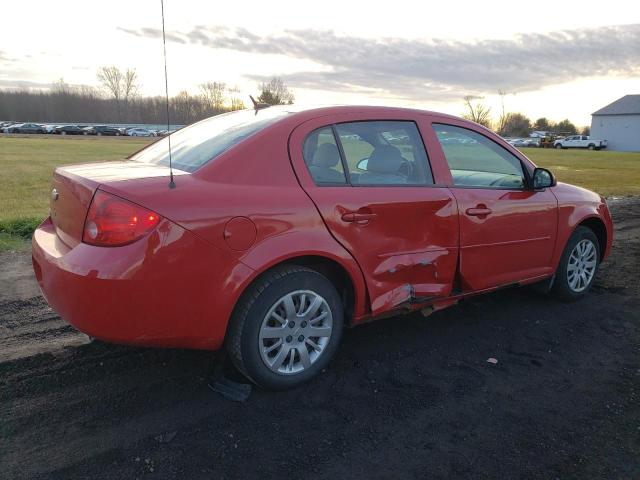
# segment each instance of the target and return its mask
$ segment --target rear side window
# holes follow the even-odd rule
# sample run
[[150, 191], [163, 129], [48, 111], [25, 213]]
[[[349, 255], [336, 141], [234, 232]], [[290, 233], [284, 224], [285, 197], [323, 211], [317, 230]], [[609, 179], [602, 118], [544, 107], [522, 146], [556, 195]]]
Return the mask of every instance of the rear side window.
[[[243, 110], [215, 116], [196, 123], [177, 131], [170, 135], [172, 158], [172, 164], [174, 168], [189, 172], [193, 172], [206, 163], [253, 134], [277, 121], [290, 113], [284, 109], [271, 107], [263, 110]], [[131, 160], [167, 166], [169, 165], [169, 138], [165, 137], [132, 156]]]
[[433, 179], [428, 164], [427, 154], [417, 127], [413, 121], [365, 121], [363, 122], [343, 123], [335, 126], [348, 168], [349, 179], [352, 185], [422, 185], [433, 184]]
[[303, 147], [303, 157], [311, 175], [315, 183], [319, 185], [326, 185], [345, 184], [347, 183], [337, 143], [331, 127], [323, 127], [310, 133], [305, 140]]
[[520, 160], [504, 148], [480, 134], [471, 130], [454, 126], [434, 123], [433, 127], [444, 152], [445, 157], [451, 171], [454, 185], [473, 187], [520, 189], [524, 188], [525, 182], [524, 172]]

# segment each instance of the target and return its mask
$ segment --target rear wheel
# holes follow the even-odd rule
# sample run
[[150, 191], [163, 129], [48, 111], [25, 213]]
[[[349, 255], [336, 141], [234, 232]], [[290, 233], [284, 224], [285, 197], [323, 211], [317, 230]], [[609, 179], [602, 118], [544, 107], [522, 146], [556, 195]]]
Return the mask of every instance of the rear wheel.
[[591, 288], [600, 259], [599, 252], [599, 242], [593, 231], [586, 227], [578, 226], [567, 243], [556, 272], [553, 288], [553, 292], [556, 296], [565, 301], [574, 301], [583, 297]]
[[229, 327], [226, 344], [232, 360], [238, 369], [255, 383], [265, 388], [281, 390], [295, 387], [309, 380], [325, 368], [337, 350], [341, 338], [343, 323], [343, 308], [340, 296], [332, 283], [324, 275], [305, 267], [289, 265], [275, 268], [258, 279], [243, 295], [236, 308]]
[[555, 147], [557, 149], [562, 149], [562, 145], [560, 144], [556, 144]]

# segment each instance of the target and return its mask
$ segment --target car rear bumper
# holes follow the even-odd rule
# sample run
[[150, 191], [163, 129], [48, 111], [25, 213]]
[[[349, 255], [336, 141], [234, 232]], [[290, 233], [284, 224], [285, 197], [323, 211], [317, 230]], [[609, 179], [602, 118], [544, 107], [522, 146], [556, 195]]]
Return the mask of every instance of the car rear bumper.
[[172, 222], [164, 219], [151, 234], [131, 244], [120, 247], [98, 247], [81, 243], [71, 249], [56, 236], [51, 219], [46, 219], [35, 232], [32, 241], [33, 267], [41, 290], [48, 303], [65, 320], [84, 333], [108, 342], [137, 345], [209, 349], [217, 349], [222, 345], [228, 319], [235, 303], [242, 280], [251, 276], [251, 269]]

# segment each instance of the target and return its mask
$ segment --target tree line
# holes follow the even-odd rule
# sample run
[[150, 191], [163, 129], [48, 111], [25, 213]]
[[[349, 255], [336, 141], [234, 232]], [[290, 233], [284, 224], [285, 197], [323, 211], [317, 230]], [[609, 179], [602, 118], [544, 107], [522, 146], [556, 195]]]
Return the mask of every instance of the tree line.
[[552, 132], [556, 134], [571, 135], [577, 134], [590, 135], [590, 127], [587, 126], [579, 128], [567, 119], [555, 123], [544, 116], [533, 121], [523, 114], [516, 112], [506, 112], [504, 100], [507, 93], [501, 90], [499, 92], [501, 99], [501, 111], [496, 121], [493, 119], [491, 109], [484, 101], [484, 97], [472, 96], [464, 96], [464, 103], [465, 108], [462, 117], [480, 124], [495, 131], [500, 135], [504, 137], [527, 137], [534, 131]]
[[[163, 124], [167, 122], [167, 101], [165, 96], [140, 96], [141, 85], [135, 68], [123, 70], [113, 65], [99, 68], [96, 74], [100, 87], [68, 85], [62, 78], [47, 91], [32, 91], [23, 89], [0, 90], [0, 120], [7, 120], [49, 123], [84, 123]], [[169, 115], [171, 124], [184, 125], [218, 114], [246, 108], [238, 88], [221, 82], [212, 81], [199, 84], [197, 94], [183, 90], [169, 99]], [[258, 101], [273, 105], [293, 103], [295, 98], [293, 94], [280, 78], [274, 77], [268, 82], [263, 82], [259, 87]]]

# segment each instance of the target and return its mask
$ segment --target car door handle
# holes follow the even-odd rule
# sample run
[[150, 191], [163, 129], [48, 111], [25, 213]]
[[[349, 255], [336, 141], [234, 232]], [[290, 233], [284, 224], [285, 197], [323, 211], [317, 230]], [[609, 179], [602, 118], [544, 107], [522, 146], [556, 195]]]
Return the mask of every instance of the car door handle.
[[479, 207], [471, 208], [466, 209], [466, 214], [470, 216], [485, 216], [489, 215], [493, 212], [490, 208], [477, 206]]
[[342, 215], [341, 219], [346, 222], [367, 222], [377, 217], [377, 214], [373, 213], [346, 212]]

